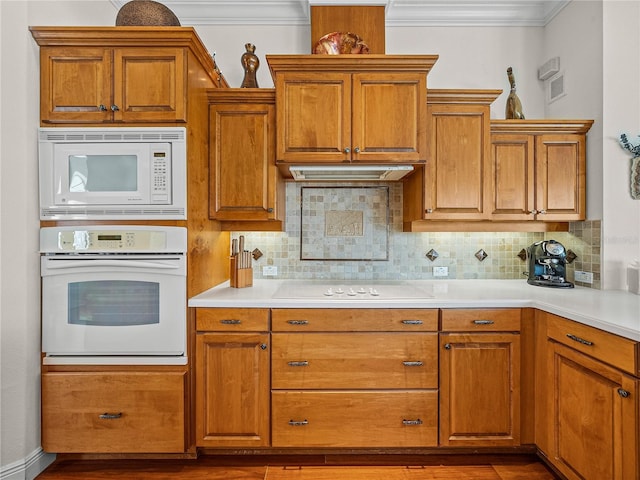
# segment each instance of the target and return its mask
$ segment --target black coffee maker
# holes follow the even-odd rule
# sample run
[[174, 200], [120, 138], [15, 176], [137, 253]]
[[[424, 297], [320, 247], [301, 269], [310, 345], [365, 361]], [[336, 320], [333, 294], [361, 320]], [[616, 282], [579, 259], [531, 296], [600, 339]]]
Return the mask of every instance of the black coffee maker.
[[564, 288], [573, 288], [574, 284], [565, 280], [566, 270], [566, 250], [562, 244], [554, 240], [545, 240], [532, 244], [527, 250], [527, 256], [529, 269], [527, 282], [532, 285], [549, 287]]

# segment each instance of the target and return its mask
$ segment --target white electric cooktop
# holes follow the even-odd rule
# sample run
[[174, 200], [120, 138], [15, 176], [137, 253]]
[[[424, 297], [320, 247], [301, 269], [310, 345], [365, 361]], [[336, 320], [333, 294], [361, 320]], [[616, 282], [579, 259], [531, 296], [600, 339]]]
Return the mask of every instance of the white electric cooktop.
[[310, 299], [319, 300], [323, 299], [332, 300], [385, 300], [408, 299], [422, 299], [434, 297], [432, 289], [427, 286], [417, 286], [403, 281], [393, 282], [384, 281], [378, 282], [372, 281], [351, 283], [323, 281], [314, 282], [307, 281], [303, 282], [285, 282], [277, 289], [272, 298], [277, 299]]

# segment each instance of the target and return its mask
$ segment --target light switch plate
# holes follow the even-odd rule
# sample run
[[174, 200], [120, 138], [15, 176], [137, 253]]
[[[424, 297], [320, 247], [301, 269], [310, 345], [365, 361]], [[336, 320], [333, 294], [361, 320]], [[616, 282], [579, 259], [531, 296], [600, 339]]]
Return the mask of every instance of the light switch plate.
[[593, 283], [593, 272], [575, 271], [574, 278], [576, 282], [591, 284]]

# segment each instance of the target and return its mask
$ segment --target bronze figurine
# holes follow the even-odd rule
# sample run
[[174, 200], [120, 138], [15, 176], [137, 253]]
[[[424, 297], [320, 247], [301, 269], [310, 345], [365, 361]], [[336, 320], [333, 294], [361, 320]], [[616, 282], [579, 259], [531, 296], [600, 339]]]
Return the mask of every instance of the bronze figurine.
[[525, 119], [522, 109], [521, 102], [516, 93], [516, 87], [515, 80], [511, 66], [507, 70], [508, 79], [510, 83], [511, 88], [506, 104], [506, 119]]
[[258, 88], [256, 73], [259, 67], [259, 58], [254, 54], [256, 46], [248, 42], [245, 46], [246, 52], [242, 55], [241, 60], [242, 65], [245, 72], [244, 78], [241, 85], [241, 88]]

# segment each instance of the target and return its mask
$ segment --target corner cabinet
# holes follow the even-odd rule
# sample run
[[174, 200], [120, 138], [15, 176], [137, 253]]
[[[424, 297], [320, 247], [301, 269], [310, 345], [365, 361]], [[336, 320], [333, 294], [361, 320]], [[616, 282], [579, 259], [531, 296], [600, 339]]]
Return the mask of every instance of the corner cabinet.
[[[208, 63], [212, 61], [195, 36], [193, 29], [181, 27], [139, 27], [134, 32], [124, 27], [109, 28], [108, 33], [104, 27], [31, 27], [31, 33], [40, 47], [40, 118], [42, 124], [169, 123], [183, 123], [187, 121], [188, 64], [190, 55], [196, 53]], [[212, 76], [218, 85], [225, 82], [215, 66]]]
[[285, 213], [284, 183], [275, 163], [275, 93], [273, 89], [213, 89], [208, 92], [210, 120], [209, 140], [210, 144], [209, 217], [220, 221], [223, 230], [283, 230]]
[[217, 308], [197, 308], [196, 312], [195, 371], [195, 425], [196, 447], [264, 447], [270, 445], [270, 384], [269, 309]]
[[640, 476], [639, 401], [640, 387], [638, 357], [639, 343], [547, 313], [540, 313], [543, 322], [546, 326], [546, 369], [541, 374], [541, 381], [547, 384], [547, 391], [539, 409], [545, 419], [538, 428], [540, 437], [536, 442], [552, 464], [570, 480], [589, 479], [637, 480]]
[[516, 446], [520, 444], [520, 339], [521, 309], [480, 309], [446, 309], [441, 312], [440, 355], [440, 445], [447, 446]]
[[593, 122], [578, 120], [492, 120], [491, 124], [492, 140], [492, 187], [491, 218], [497, 220], [534, 220], [546, 222], [563, 222], [584, 220], [586, 200], [586, 135]]
[[276, 88], [277, 138], [276, 158], [279, 163], [358, 162], [364, 163], [389, 162], [417, 163], [426, 161], [426, 77], [438, 57], [434, 55], [412, 56], [371, 55], [266, 55]]

